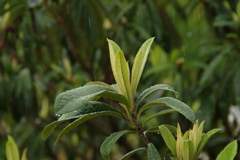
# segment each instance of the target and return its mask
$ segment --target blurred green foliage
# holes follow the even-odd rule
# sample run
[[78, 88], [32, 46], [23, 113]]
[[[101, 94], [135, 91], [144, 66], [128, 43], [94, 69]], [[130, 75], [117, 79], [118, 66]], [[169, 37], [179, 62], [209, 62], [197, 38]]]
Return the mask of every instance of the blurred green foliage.
[[[110, 117], [102, 117], [91, 120], [75, 129], [66, 136], [55, 146], [52, 146], [57, 134], [53, 134], [45, 143], [41, 138], [41, 131], [48, 124], [57, 119], [53, 111], [53, 105], [56, 95], [66, 90], [81, 86], [87, 82], [93, 80], [103, 81], [110, 84], [114, 83], [110, 65], [106, 38], [113, 39], [125, 52], [125, 56], [132, 62], [136, 52], [143, 42], [150, 37], [156, 37], [145, 69], [145, 73], [140, 82], [139, 91], [157, 83], [163, 83], [171, 85], [174, 89], [180, 93], [180, 100], [192, 107], [200, 121], [205, 120], [205, 130], [220, 127], [223, 131], [215, 135], [206, 146], [205, 152], [211, 159], [215, 159], [218, 153], [223, 149], [226, 144], [234, 139], [240, 139], [240, 54], [240, 2], [236, 0], [126, 0], [119, 1], [114, 0], [20, 0], [0, 0], [0, 7], [0, 155], [0, 159], [6, 159], [4, 147], [7, 140], [7, 134], [12, 134], [22, 154], [24, 148], [28, 148], [27, 159], [40, 159], [44, 160], [51, 159], [82, 159], [86, 160], [99, 159], [99, 146], [110, 133], [126, 128], [122, 122]], [[116, 159], [137, 146], [144, 145], [131, 135], [123, 137], [113, 149], [112, 153]], [[176, 125], [178, 121], [185, 132], [192, 125], [179, 115], [174, 114], [150, 121], [151, 126], [159, 124], [158, 122]], [[152, 134], [150, 138], [160, 152], [166, 153], [165, 145], [159, 135]], [[66, 125], [62, 124], [55, 130], [59, 131]], [[141, 156], [136, 154], [135, 159]], [[157, 96], [165, 93], [159, 92]]]

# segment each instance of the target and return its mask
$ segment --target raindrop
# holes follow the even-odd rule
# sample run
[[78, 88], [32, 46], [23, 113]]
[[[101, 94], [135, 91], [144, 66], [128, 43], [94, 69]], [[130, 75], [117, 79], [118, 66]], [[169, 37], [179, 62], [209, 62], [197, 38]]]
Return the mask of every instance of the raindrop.
[[55, 114], [55, 116], [60, 117], [60, 115], [59, 114]]
[[88, 17], [89, 21], [89, 26], [91, 29], [91, 21], [90, 17]]
[[76, 113], [78, 111], [73, 111]]
[[198, 112], [201, 113], [201, 111]]

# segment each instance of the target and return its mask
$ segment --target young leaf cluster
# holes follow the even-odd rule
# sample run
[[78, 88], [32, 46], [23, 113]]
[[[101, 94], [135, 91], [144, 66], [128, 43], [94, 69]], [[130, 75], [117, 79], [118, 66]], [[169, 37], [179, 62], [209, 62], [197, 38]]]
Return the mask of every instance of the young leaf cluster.
[[[117, 84], [111, 85], [101, 82], [89, 82], [84, 86], [64, 92], [57, 96], [54, 107], [56, 114], [62, 115], [58, 119], [58, 120], [46, 126], [42, 133], [42, 138], [45, 140], [51, 135], [57, 125], [67, 120], [74, 119], [74, 121], [64, 128], [60, 133], [55, 143], [56, 143], [66, 134], [74, 128], [86, 121], [97, 116], [106, 115], [115, 116], [124, 120], [133, 130], [129, 131], [129, 130], [117, 132], [108, 137], [103, 143], [100, 150], [102, 157], [106, 160], [110, 159], [109, 157], [110, 151], [114, 143], [123, 135], [130, 132], [137, 134], [143, 141], [146, 144], [147, 148], [140, 148], [132, 151], [125, 155], [122, 159], [126, 159], [136, 152], [145, 150], [147, 151], [148, 159], [160, 159], [160, 156], [153, 144], [149, 141], [144, 133], [143, 126], [146, 123], [150, 120], [161, 115], [174, 112], [178, 112], [184, 116], [192, 122], [195, 122], [195, 115], [191, 108], [184, 103], [172, 97], [166, 97], [158, 98], [145, 104], [141, 105], [145, 98], [156, 91], [160, 90], [171, 91], [178, 97], [178, 93], [170, 86], [165, 84], [157, 84], [143, 91], [138, 97], [134, 103], [135, 94], [150, 50], [150, 47], [153, 42], [154, 38], [150, 38], [143, 43], [136, 55], [131, 72], [127, 61], [126, 60], [123, 52], [117, 44], [111, 40], [107, 39], [109, 48], [111, 66], [116, 83]], [[162, 110], [152, 115], [144, 122], [140, 123], [141, 116], [145, 110], [158, 106], [163, 106], [171, 108], [169, 109]], [[122, 110], [118, 110], [111, 106], [105, 103], [97, 101], [101, 97], [105, 97], [117, 101], [122, 108]]]

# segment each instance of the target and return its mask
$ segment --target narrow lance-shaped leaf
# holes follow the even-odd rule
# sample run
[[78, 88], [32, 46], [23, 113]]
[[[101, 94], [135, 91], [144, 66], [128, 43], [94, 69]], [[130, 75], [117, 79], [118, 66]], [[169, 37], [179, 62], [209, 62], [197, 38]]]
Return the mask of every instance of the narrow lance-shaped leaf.
[[233, 160], [237, 153], [237, 140], [235, 140], [229, 144], [221, 151], [219, 155], [218, 155], [216, 160]]
[[140, 48], [134, 60], [132, 71], [131, 84], [131, 92], [133, 97], [137, 89], [138, 83], [139, 85], [140, 78], [142, 74], [147, 58], [147, 57], [149, 53], [150, 47], [154, 39], [155, 38], [151, 38], [147, 40], [146, 40]]
[[151, 143], [148, 144], [148, 149], [147, 153], [148, 157], [148, 160], [161, 160], [161, 158], [157, 150], [153, 144]]
[[[72, 112], [78, 109], [79, 109], [85, 105], [86, 105], [87, 102], [95, 99], [100, 97], [104, 97], [116, 100], [124, 104], [128, 107], [130, 106], [130, 104], [127, 98], [124, 96], [114, 91], [109, 89], [105, 90], [97, 91], [99, 90], [91, 87], [95, 92], [91, 94], [83, 95], [78, 96], [74, 95], [73, 96], [74, 92], [68, 92], [64, 92], [64, 94], [60, 94], [56, 99], [55, 105], [54, 106], [57, 114], [62, 114]], [[89, 88], [89, 86], [85, 86], [83, 87]], [[85, 91], [86, 90], [81, 90], [81, 92]], [[125, 107], [126, 112], [128, 112], [128, 111]], [[78, 91], [79, 92], [75, 92], [77, 94], [80, 92]], [[106, 89], [106, 87], [103, 88]], [[89, 93], [91, 93], [90, 91]]]
[[130, 84], [130, 73], [128, 63], [127, 64], [126, 60], [122, 51], [118, 51], [116, 54], [115, 59], [115, 63], [116, 79], [117, 85], [118, 83], [119, 92], [126, 96], [130, 102], [130, 103], [132, 102], [132, 98]]
[[171, 86], [164, 84], [159, 84], [155, 85], [143, 91], [139, 96], [135, 104], [137, 104], [134, 106], [139, 107], [140, 102], [145, 98], [156, 91], [161, 90], [165, 90], [174, 92], [176, 97], [180, 96], [179, 95]]
[[168, 97], [164, 97], [155, 100], [151, 102], [146, 104], [141, 108], [140, 109], [138, 113], [138, 121], [142, 112], [147, 109], [152, 107], [159, 106], [166, 106], [171, 108], [175, 110], [183, 115], [192, 122], [194, 123], [195, 121], [195, 115], [191, 108], [184, 103], [174, 98]]
[[177, 156], [176, 151], [176, 141], [174, 137], [168, 129], [168, 128], [163, 125], [162, 124], [159, 128], [159, 130], [167, 146], [175, 157]]
[[132, 156], [134, 154], [139, 151], [147, 151], [147, 149], [145, 148], [139, 148], [137, 149], [136, 149], [124, 155], [120, 160], [126, 160]]
[[20, 157], [18, 148], [13, 138], [9, 135], [8, 136], [8, 141], [6, 143], [6, 156], [8, 160], [19, 160], [19, 156]]
[[22, 160], [27, 160], [27, 148], [25, 148], [22, 154], [21, 159]]
[[88, 102], [84, 107], [75, 111], [70, 113], [64, 114], [56, 121], [50, 124], [45, 127], [42, 133], [42, 139], [45, 140], [50, 136], [58, 124], [71, 119], [77, 119], [86, 120], [86, 118], [93, 118], [93, 116], [97, 116], [101, 114], [108, 115], [116, 116], [120, 118], [123, 118], [119, 111], [118, 111], [112, 107], [104, 103], [98, 102]]
[[111, 66], [115, 80], [116, 80], [116, 76], [115, 65], [115, 55], [117, 52], [117, 51], [121, 50], [119, 46], [113, 41], [109, 39], [107, 39], [109, 48], [110, 58]]
[[108, 137], [106, 139], [102, 144], [100, 148], [100, 152], [102, 156], [103, 159], [106, 160], [110, 160], [110, 156], [109, 156], [111, 149], [118, 139], [122, 136], [127, 133], [133, 132], [135, 131], [126, 130], [122, 131], [116, 132], [112, 134]]
[[144, 125], [149, 121], [152, 119], [165, 114], [176, 112], [176, 110], [172, 109], [168, 109], [164, 110], [157, 112], [149, 117], [143, 124]]
[[197, 150], [197, 152], [195, 156], [195, 158], [198, 158], [199, 155], [203, 149], [209, 139], [216, 133], [222, 129], [214, 129], [208, 132], [204, 135], [199, 143]]

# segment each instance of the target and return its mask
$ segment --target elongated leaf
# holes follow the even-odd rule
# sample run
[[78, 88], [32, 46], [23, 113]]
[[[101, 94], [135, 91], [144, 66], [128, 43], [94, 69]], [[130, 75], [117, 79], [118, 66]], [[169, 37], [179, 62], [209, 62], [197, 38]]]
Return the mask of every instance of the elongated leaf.
[[108, 43], [109, 49], [110, 58], [111, 66], [115, 80], [116, 80], [116, 76], [115, 65], [115, 56], [117, 52], [121, 50], [119, 46], [113, 41], [109, 39], [107, 39]]
[[204, 135], [199, 143], [198, 147], [197, 148], [197, 152], [195, 158], [195, 159], [198, 158], [199, 155], [203, 149], [209, 139], [216, 133], [222, 129], [214, 129], [208, 132]]
[[[91, 94], [89, 94], [77, 97], [74, 95], [73, 94], [75, 93], [64, 92], [66, 94], [60, 94], [57, 98], [55, 104], [55, 109], [57, 114], [62, 114], [72, 112], [83, 107], [87, 104], [88, 101], [96, 99], [100, 97], [105, 97], [113, 99], [118, 101], [124, 104], [128, 107], [130, 106], [129, 102], [126, 97], [112, 90], [111, 90], [107, 89], [109, 90], [98, 91], [97, 93], [97, 91]], [[102, 89], [106, 89], [106, 87], [99, 87]], [[96, 85], [95, 85], [93, 89], [94, 90], [96, 86]], [[84, 86], [84, 87], [89, 88], [88, 86]], [[77, 95], [78, 93], [78, 92], [76, 93]], [[92, 92], [87, 92], [90, 93]], [[74, 96], [74, 100], [73, 98]]]
[[171, 160], [178, 160], [178, 159], [174, 157], [170, 157]]
[[168, 97], [164, 97], [155, 100], [151, 102], [146, 104], [141, 108], [140, 109], [138, 113], [138, 119], [143, 111], [149, 108], [157, 106], [166, 106], [171, 108], [175, 110], [183, 115], [192, 122], [194, 123], [195, 121], [195, 115], [191, 108], [184, 103], [174, 98]]
[[9, 135], [8, 136], [8, 141], [6, 143], [6, 154], [7, 160], [19, 160], [20, 157], [18, 148], [13, 138]]
[[45, 127], [42, 133], [42, 139], [45, 140], [50, 136], [58, 124], [71, 119], [78, 119], [82, 118], [82, 120], [86, 120], [88, 118], [94, 118], [90, 116], [96, 116], [100, 115], [97, 113], [116, 116], [120, 118], [123, 118], [120, 112], [115, 109], [112, 107], [104, 103], [98, 102], [94, 102], [94, 101], [92, 102], [88, 102], [86, 106], [80, 109], [70, 113], [64, 114], [56, 121], [50, 124]]
[[165, 109], [167, 110], [163, 110], [156, 113], [150, 116], [143, 124], [144, 125], [145, 124], [152, 119], [165, 114], [176, 112], [176, 110], [172, 109]]
[[85, 87], [87, 85], [97, 85], [107, 87], [110, 89], [116, 91], [114, 92], [118, 92], [113, 86], [100, 81], [94, 81], [90, 82], [89, 81], [86, 85], [85, 83]]
[[147, 40], [146, 40], [140, 48], [134, 60], [132, 71], [131, 84], [131, 92], [133, 97], [135, 93], [136, 92], [138, 84], [139, 84], [140, 78], [142, 74], [147, 58], [149, 53], [150, 47], [154, 39], [155, 38], [151, 38]]
[[148, 157], [148, 160], [161, 160], [161, 158], [158, 152], [158, 151], [152, 143], [149, 143], [148, 145], [148, 149], [147, 153]]
[[136, 149], [124, 155], [120, 160], [127, 160], [129, 158], [135, 153], [139, 151], [147, 151], [147, 149], [145, 148], [139, 148], [137, 149]]
[[233, 160], [237, 153], [237, 140], [234, 140], [234, 141], [230, 143], [221, 151], [219, 155], [218, 155], [216, 160]]
[[174, 137], [171, 132], [170, 132], [166, 126], [162, 125], [159, 127], [159, 130], [167, 146], [174, 156], [177, 157], [176, 150], [176, 141]]
[[60, 110], [66, 105], [70, 102], [75, 100], [76, 99], [80, 97], [85, 96], [96, 93], [97, 92], [108, 90], [109, 91], [113, 91], [113, 92], [115, 91], [108, 88], [108, 87], [96, 85], [88, 85], [86, 86], [85, 86], [77, 88], [70, 90], [69, 90], [58, 95], [55, 102], [54, 107], [57, 114], [59, 110]]
[[118, 51], [116, 54], [115, 59], [115, 61], [116, 81], [118, 85], [119, 91], [119, 93], [121, 93], [127, 97], [130, 102], [132, 101], [132, 98], [130, 84], [130, 74], [129, 67], [127, 63], [123, 53], [122, 51]]
[[27, 160], [27, 148], [25, 148], [22, 154], [21, 159], [22, 160]]
[[123, 131], [116, 132], [112, 134], [108, 137], [106, 139], [102, 144], [100, 148], [100, 152], [103, 159], [106, 160], [110, 160], [110, 156], [109, 156], [111, 149], [118, 139], [122, 136], [127, 133], [133, 132], [135, 131], [125, 130]]
[[176, 97], [180, 96], [179, 95], [171, 86], [164, 84], [158, 84], [156, 85], [155, 85], [143, 91], [139, 96], [136, 102], [136, 107], [139, 107], [140, 102], [146, 97], [152, 93], [153, 93], [158, 90], [166, 90], [174, 92]]
[[183, 148], [185, 148], [181, 151], [183, 151], [183, 159], [186, 160], [190, 160], [189, 157], [189, 151], [190, 153], [189, 144], [189, 140], [184, 140], [183, 144]]

